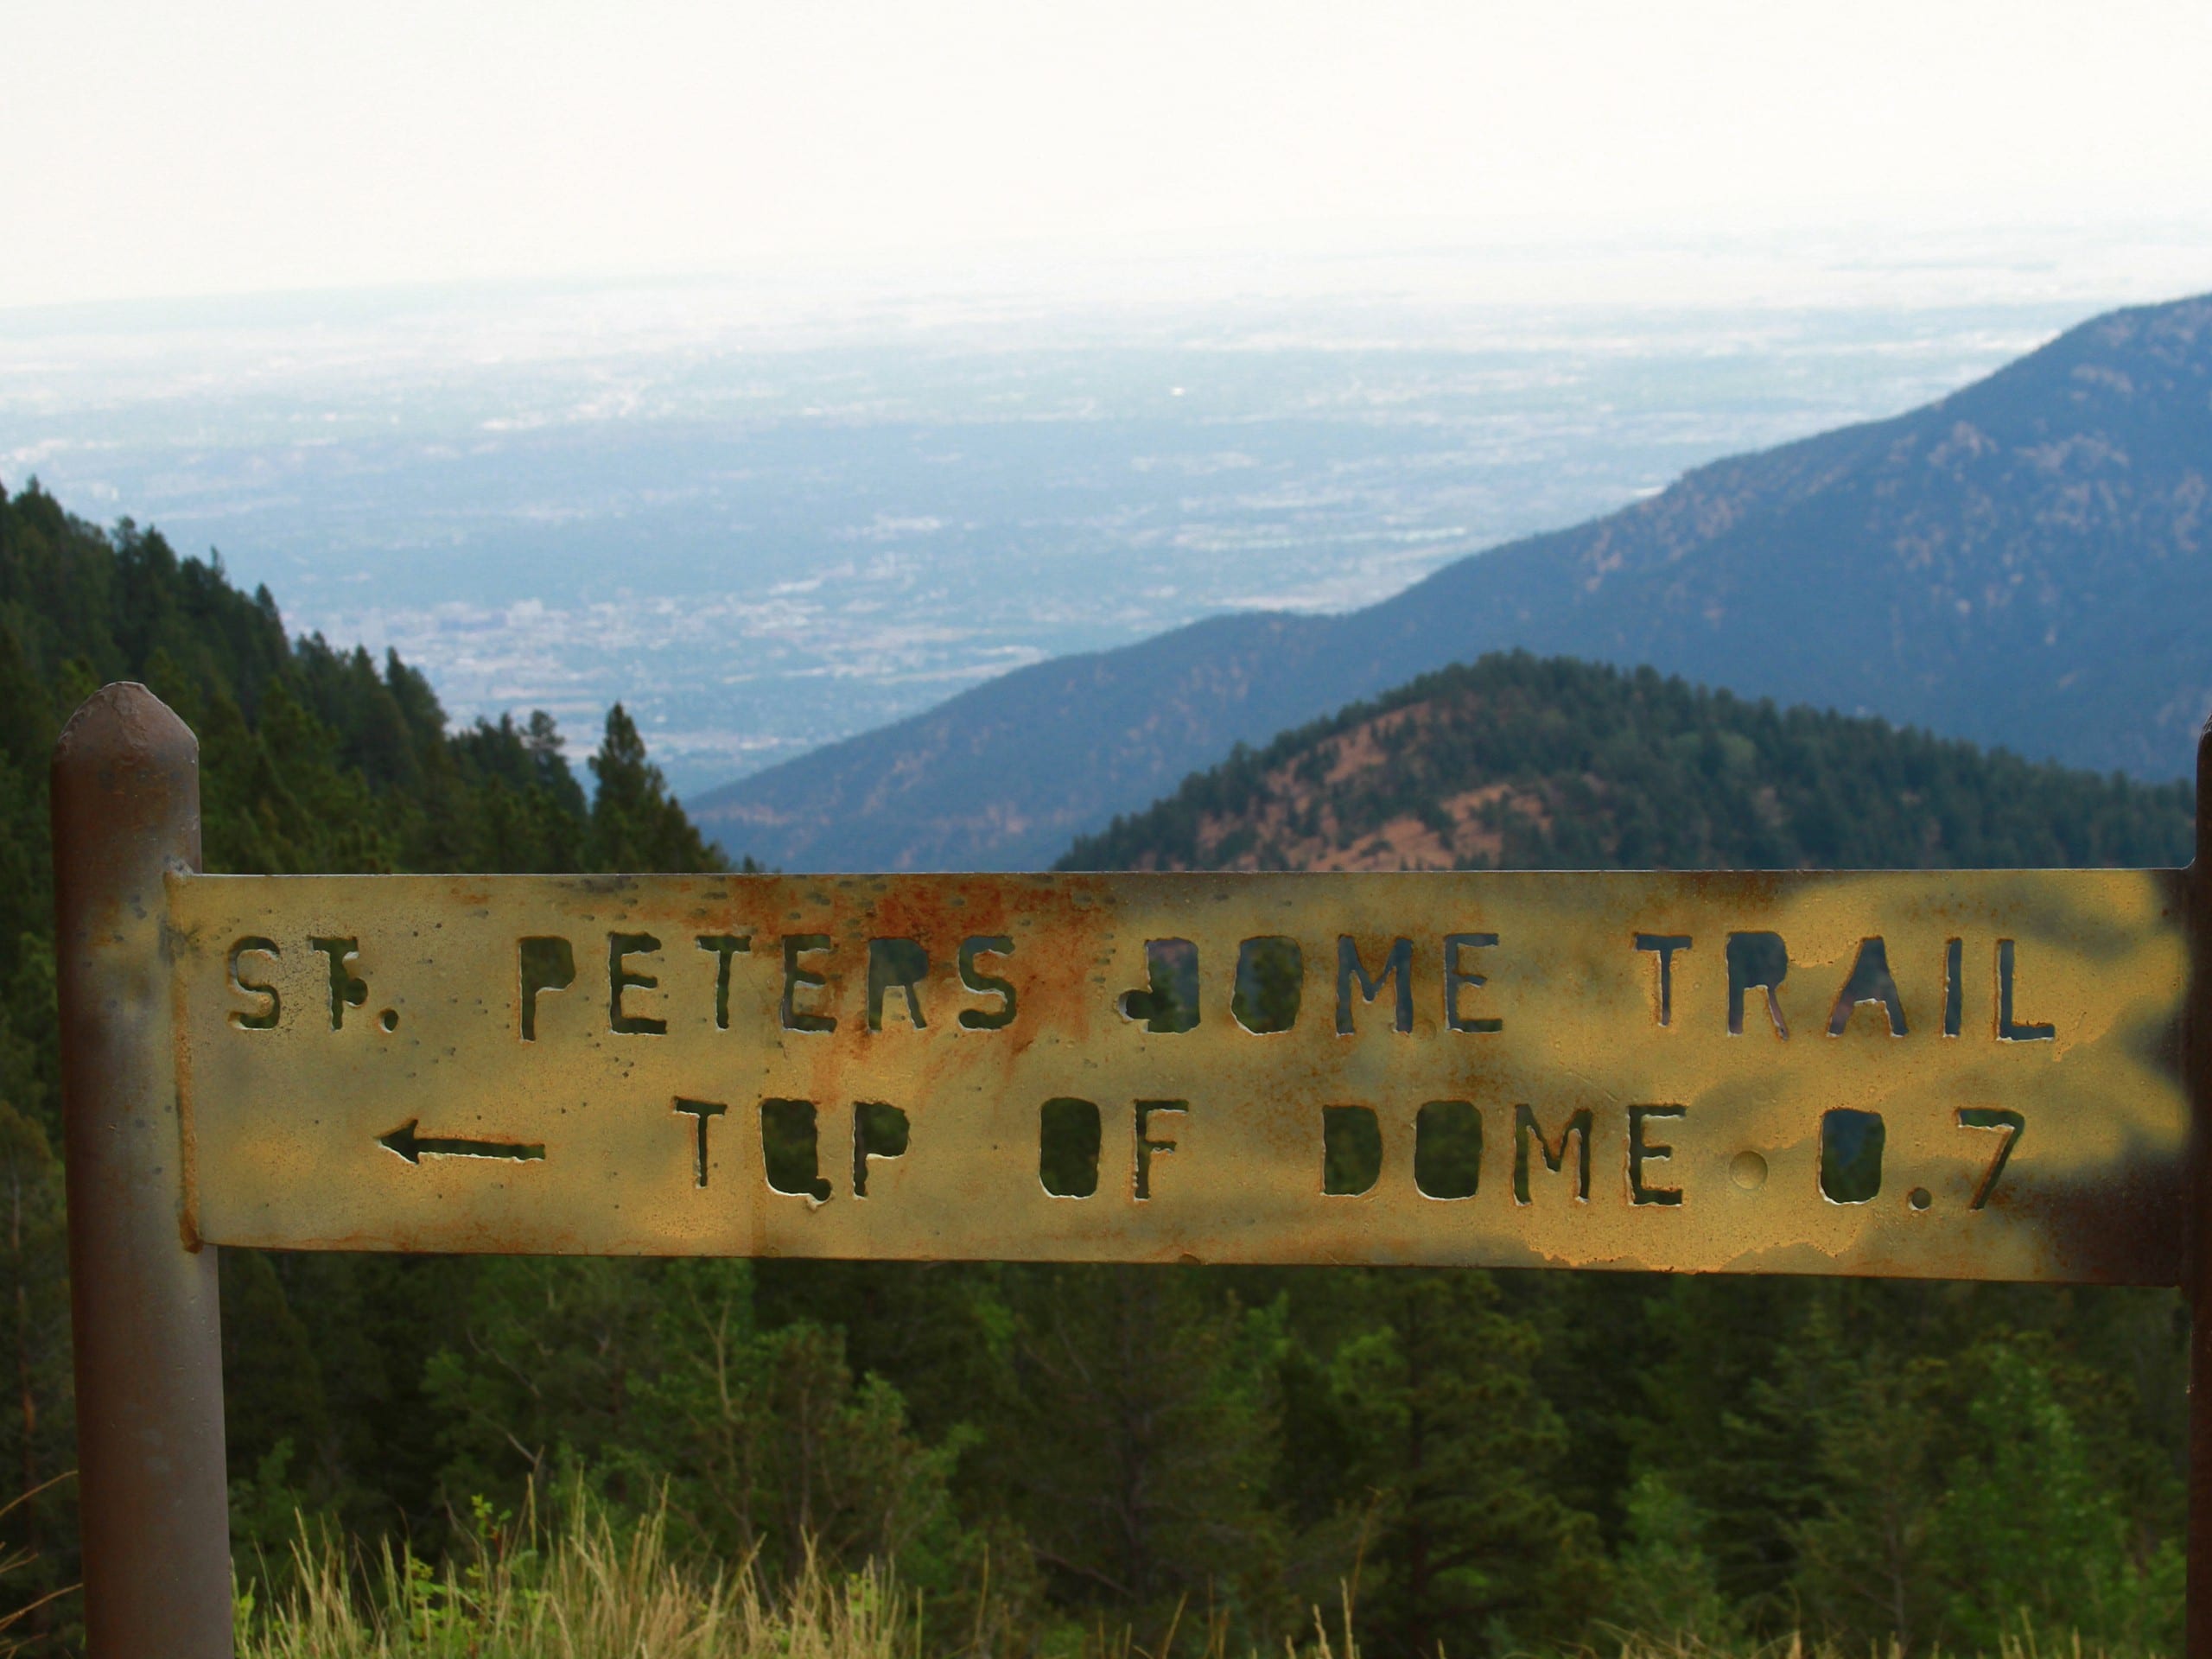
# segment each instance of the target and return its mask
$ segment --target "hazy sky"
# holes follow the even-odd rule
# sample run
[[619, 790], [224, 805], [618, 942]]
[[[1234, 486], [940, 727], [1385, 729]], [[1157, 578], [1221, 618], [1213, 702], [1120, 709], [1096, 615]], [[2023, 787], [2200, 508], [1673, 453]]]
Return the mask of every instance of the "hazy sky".
[[2032, 226], [2080, 238], [2111, 223], [2212, 223], [2212, 124], [2204, 112], [2212, 6], [2192, 4], [1007, 4], [379, 3], [278, 0], [186, 8], [149, 0], [35, 0], [10, 12], [0, 138], [10, 252], [0, 264], [0, 304], [479, 279], [791, 270], [838, 264], [885, 278], [1021, 251], [1133, 256], [1199, 241], [1287, 253], [1530, 237], [1737, 236]]

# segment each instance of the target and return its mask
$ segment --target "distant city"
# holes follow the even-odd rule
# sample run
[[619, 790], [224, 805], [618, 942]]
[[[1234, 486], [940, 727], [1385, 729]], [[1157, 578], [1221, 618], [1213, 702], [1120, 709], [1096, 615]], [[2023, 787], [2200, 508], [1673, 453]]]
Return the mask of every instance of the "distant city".
[[934, 703], [974, 681], [1043, 658], [1119, 645], [1225, 609], [1337, 610], [1373, 602], [1465, 552], [1618, 506], [1715, 457], [1905, 409], [1995, 368], [2094, 308], [2016, 283], [1995, 297], [1871, 304], [1826, 291], [1800, 307], [1500, 303], [1317, 298], [1154, 300], [1077, 312], [976, 300], [850, 315], [834, 326], [785, 327], [697, 289], [550, 289], [0, 314], [0, 480], [15, 487], [35, 475], [74, 508], [156, 524], [181, 554], [218, 549], [235, 579], [272, 587], [293, 629], [402, 652], [461, 718], [544, 706], [580, 737], [618, 696], [632, 708], [673, 785], [690, 794]]

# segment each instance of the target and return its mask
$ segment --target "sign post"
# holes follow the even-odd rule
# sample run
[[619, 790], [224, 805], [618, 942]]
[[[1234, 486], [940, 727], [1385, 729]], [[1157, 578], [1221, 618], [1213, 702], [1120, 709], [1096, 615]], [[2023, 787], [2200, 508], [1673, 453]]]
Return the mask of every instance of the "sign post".
[[[86, 1411], [86, 1535], [141, 1537], [153, 1490], [200, 1529], [166, 1580], [87, 1548], [87, 1599], [160, 1606], [153, 1646], [95, 1624], [94, 1654], [221, 1651], [176, 1640], [184, 1591], [221, 1596], [222, 1446], [211, 1247], [672, 1255], [1539, 1267], [2184, 1286], [2202, 1300], [2191, 1223], [2212, 1184], [2196, 1128], [2211, 1054], [2184, 1046], [2212, 912], [2191, 872], [2173, 870], [615, 877], [212, 877], [195, 873], [189, 734], [141, 689], [110, 688], [73, 721], [56, 767], [57, 863], [65, 863], [63, 989], [82, 1398], [162, 1382], [135, 1419], [192, 1446], [118, 1483], [113, 1413]], [[2191, 1540], [2212, 1538], [2212, 1304], [2193, 1338]], [[2207, 1549], [2191, 1549], [2190, 1652], [2212, 1659]], [[144, 1282], [168, 1299], [134, 1312], [106, 1286]], [[213, 1602], [192, 1605], [194, 1631], [227, 1620]], [[98, 1251], [128, 1236], [127, 1272]]]
[[164, 880], [201, 862], [197, 741], [181, 720], [143, 686], [109, 685], [78, 709], [58, 740], [51, 772], [58, 981], [83, 1567], [88, 1651], [105, 1659], [223, 1659], [232, 1652], [228, 1519], [216, 1256], [188, 1230]]

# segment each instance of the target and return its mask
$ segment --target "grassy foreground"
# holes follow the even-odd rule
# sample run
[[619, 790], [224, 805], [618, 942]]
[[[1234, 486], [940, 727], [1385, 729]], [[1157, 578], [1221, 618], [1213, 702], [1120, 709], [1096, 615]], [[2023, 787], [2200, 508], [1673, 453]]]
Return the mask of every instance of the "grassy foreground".
[[267, 1599], [242, 1589], [238, 1598], [238, 1649], [241, 1659], [913, 1659], [918, 1653], [911, 1603], [872, 1572], [835, 1580], [812, 1565], [772, 1601], [751, 1573], [712, 1575], [688, 1569], [671, 1558], [658, 1522], [620, 1530], [602, 1516], [585, 1514], [544, 1535], [531, 1527], [518, 1545], [468, 1566], [433, 1567], [408, 1553], [385, 1553], [366, 1570], [339, 1544], [304, 1535], [295, 1548], [289, 1584]]
[[[554, 1528], [526, 1523], [504, 1549], [481, 1552], [477, 1565], [434, 1567], [406, 1553], [385, 1552], [367, 1568], [341, 1544], [302, 1532], [283, 1589], [271, 1595], [240, 1590], [238, 1623], [238, 1659], [1017, 1659], [1002, 1636], [980, 1622], [971, 1638], [954, 1644], [925, 1641], [919, 1601], [874, 1571], [834, 1576], [810, 1561], [797, 1579], [770, 1592], [753, 1573], [700, 1571], [675, 1559], [658, 1522], [622, 1529], [587, 1506]], [[1905, 1659], [1897, 1648], [1866, 1655], [1800, 1637], [1739, 1648], [1624, 1633], [1574, 1659]], [[1201, 1619], [1169, 1631], [1155, 1652], [1126, 1630], [1086, 1632], [1071, 1649], [1041, 1659], [1230, 1659], [1223, 1633]], [[1283, 1659], [1363, 1659], [1346, 1616], [1326, 1620], [1316, 1608], [1310, 1638], [1286, 1645]], [[1997, 1659], [2124, 1659], [2074, 1639], [2050, 1640], [2030, 1631], [2005, 1640]]]

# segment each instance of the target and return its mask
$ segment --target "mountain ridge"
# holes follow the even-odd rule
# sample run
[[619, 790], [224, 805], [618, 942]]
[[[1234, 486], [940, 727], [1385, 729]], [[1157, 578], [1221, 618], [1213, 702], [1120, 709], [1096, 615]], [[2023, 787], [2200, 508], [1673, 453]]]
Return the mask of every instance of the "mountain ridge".
[[1378, 605], [1335, 617], [1257, 613], [1217, 617], [1121, 649], [1038, 664], [970, 689], [940, 706], [696, 798], [693, 815], [727, 845], [795, 868], [1033, 868], [1228, 753], [1450, 664], [1507, 647], [1662, 670], [1745, 694], [1868, 714], [2069, 764], [2160, 779], [2185, 771], [2197, 722], [2212, 702], [2212, 645], [2187, 629], [2212, 582], [2203, 524], [2212, 473], [2212, 296], [2101, 315], [1936, 404], [1694, 468], [1658, 494], [1585, 524], [1522, 539], [1456, 562]]
[[1078, 841], [1056, 868], [1071, 870], [1427, 870], [1528, 868], [2058, 868], [2180, 865], [2193, 851], [2194, 788], [2186, 780], [2152, 785], [2055, 766], [1865, 717], [1745, 699], [1656, 672], [1509, 652], [1434, 671], [1190, 775], [1173, 794]]

